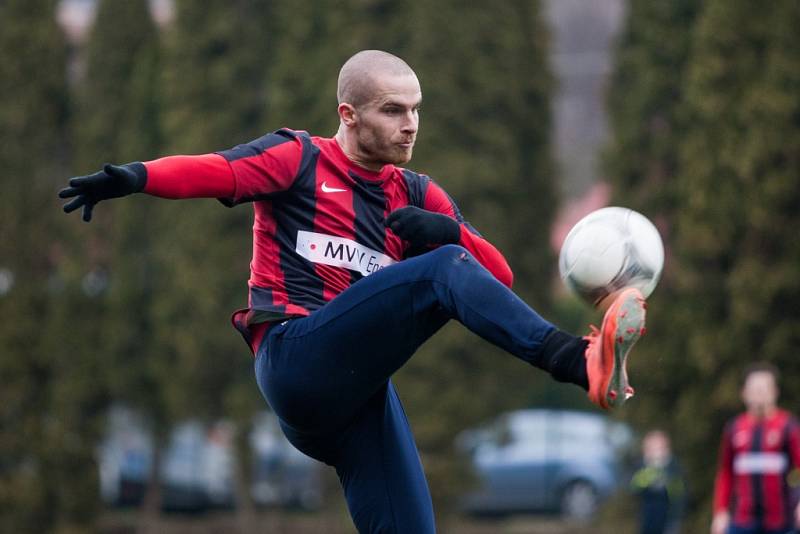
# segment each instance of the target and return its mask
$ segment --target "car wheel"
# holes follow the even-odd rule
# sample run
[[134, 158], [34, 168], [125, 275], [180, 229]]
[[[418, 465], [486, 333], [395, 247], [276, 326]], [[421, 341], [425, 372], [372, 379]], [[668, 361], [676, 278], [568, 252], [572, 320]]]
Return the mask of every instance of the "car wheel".
[[599, 497], [596, 490], [591, 483], [584, 481], [576, 481], [571, 483], [564, 489], [561, 499], [560, 508], [562, 516], [566, 519], [578, 521], [585, 521], [591, 518], [596, 512], [599, 506]]

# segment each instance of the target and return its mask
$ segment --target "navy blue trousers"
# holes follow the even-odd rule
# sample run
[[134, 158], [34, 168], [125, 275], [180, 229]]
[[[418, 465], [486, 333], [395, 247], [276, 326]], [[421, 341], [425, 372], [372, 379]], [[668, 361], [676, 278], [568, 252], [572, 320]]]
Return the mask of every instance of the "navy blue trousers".
[[336, 468], [355, 525], [361, 533], [434, 533], [435, 529], [431, 499], [412, 433], [390, 377], [412, 356], [419, 346], [451, 319], [456, 319], [476, 334], [534, 365], [544, 338], [555, 329], [485, 269], [462, 247], [450, 245], [395, 264], [360, 280], [308, 317], [291, 320], [270, 328], [258, 351], [255, 364], [258, 386], [277, 416], [288, 439], [301, 451]]

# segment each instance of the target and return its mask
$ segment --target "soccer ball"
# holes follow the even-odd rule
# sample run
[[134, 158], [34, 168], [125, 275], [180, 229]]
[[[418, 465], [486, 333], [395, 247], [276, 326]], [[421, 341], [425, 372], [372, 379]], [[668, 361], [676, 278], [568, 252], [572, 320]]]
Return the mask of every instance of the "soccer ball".
[[603, 308], [607, 306], [618, 291], [625, 288], [634, 287], [640, 290], [644, 297], [649, 296], [657, 285], [663, 268], [664, 250], [661, 238], [656, 228], [646, 217], [635, 211], [620, 207], [607, 207], [592, 212], [579, 221], [568, 233], [561, 248], [559, 260], [559, 268], [562, 279], [569, 289], [593, 306]]

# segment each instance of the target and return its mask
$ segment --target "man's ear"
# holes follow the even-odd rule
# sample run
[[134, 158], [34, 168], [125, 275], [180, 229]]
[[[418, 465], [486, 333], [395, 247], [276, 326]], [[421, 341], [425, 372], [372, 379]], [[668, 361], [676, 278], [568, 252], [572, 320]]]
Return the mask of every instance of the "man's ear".
[[337, 110], [340, 117], [341, 122], [347, 126], [354, 126], [357, 120], [356, 115], [356, 109], [351, 104], [345, 103], [340, 103]]

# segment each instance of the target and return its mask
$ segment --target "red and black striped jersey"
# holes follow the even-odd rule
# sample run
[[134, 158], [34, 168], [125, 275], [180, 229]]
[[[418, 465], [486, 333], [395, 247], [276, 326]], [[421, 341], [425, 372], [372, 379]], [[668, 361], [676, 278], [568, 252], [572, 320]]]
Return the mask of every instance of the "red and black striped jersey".
[[748, 413], [740, 414], [726, 426], [722, 440], [718, 471], [715, 484], [714, 511], [730, 510], [733, 523], [738, 526], [760, 526], [765, 529], [779, 530], [791, 527], [794, 520], [794, 505], [787, 477], [792, 469], [800, 468], [800, 428], [794, 417], [784, 410], [777, 410], [767, 417], [760, 419]]
[[169, 198], [216, 197], [227, 207], [250, 201], [254, 207], [253, 252], [250, 270], [248, 307], [234, 314], [234, 324], [250, 342], [250, 325], [310, 314], [361, 278], [403, 259], [409, 252], [408, 245], [385, 226], [385, 218], [393, 210], [410, 204], [447, 215], [461, 223], [461, 245], [502, 282], [511, 286], [512, 274], [502, 255], [464, 220], [452, 199], [428, 176], [387, 164], [378, 173], [361, 167], [351, 161], [333, 138], [313, 137], [304, 132], [282, 129], [252, 141], [218, 153], [195, 156], [173, 156], [144, 163], [149, 173], [145, 193]]

